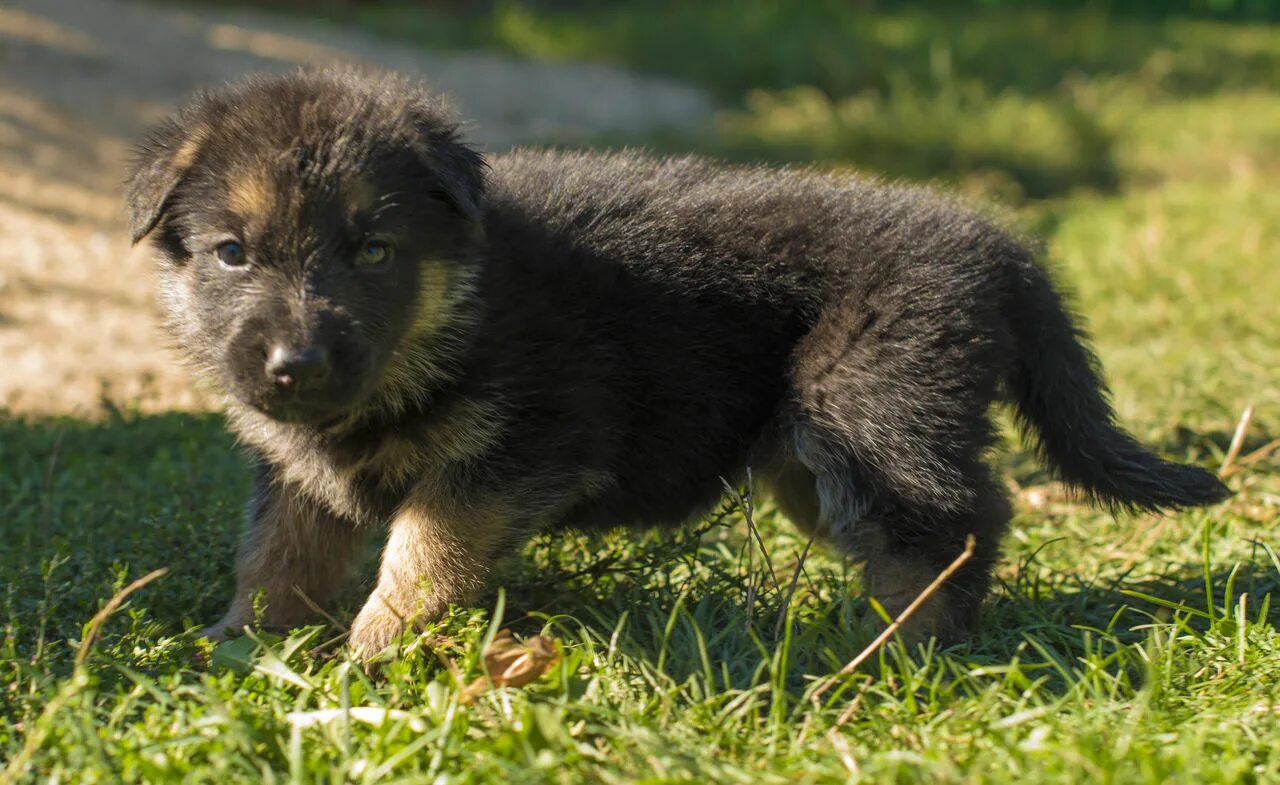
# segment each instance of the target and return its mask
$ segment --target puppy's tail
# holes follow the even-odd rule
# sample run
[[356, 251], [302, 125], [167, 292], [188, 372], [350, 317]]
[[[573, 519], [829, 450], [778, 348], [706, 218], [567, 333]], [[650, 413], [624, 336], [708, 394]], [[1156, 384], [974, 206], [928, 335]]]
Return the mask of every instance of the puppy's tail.
[[1224, 499], [1230, 492], [1213, 473], [1199, 467], [1165, 461], [1151, 452], [1117, 424], [1097, 360], [1045, 271], [1028, 258], [1016, 264], [1016, 282], [1010, 315], [1018, 352], [1007, 383], [1025, 434], [1034, 440], [1044, 460], [1063, 481], [1107, 506], [1138, 510], [1173, 509], [1210, 504]]

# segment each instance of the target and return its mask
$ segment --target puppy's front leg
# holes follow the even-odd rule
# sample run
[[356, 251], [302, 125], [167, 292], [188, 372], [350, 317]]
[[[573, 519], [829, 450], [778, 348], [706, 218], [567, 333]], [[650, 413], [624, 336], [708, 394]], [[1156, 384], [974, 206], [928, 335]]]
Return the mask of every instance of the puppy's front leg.
[[322, 604], [331, 599], [350, 570], [360, 537], [354, 525], [334, 515], [290, 486], [278, 481], [273, 470], [265, 465], [259, 468], [248, 528], [242, 541], [237, 567], [237, 582], [233, 602], [221, 620], [201, 631], [202, 636], [220, 640], [239, 634], [245, 626], [254, 623], [254, 600], [262, 591], [265, 607], [262, 622], [267, 627], [286, 627], [306, 621], [313, 613], [299, 592], [316, 604]]
[[411, 497], [394, 517], [382, 561], [377, 586], [353, 623], [349, 643], [361, 659], [368, 660], [381, 652], [407, 628], [435, 621], [446, 612], [450, 604], [466, 604], [473, 601], [483, 586], [506, 538], [510, 519], [483, 502], [463, 503]]

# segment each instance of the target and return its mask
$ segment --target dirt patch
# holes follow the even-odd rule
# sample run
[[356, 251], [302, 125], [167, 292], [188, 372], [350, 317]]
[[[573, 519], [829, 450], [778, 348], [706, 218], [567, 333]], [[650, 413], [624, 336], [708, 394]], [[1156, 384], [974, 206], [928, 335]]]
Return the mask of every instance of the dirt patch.
[[662, 80], [642, 78], [601, 66], [528, 64], [495, 55], [426, 53], [359, 34], [248, 14], [187, 10], [115, 0], [9, 0], [0, 10], [0, 407], [23, 412], [96, 412], [102, 399], [139, 404], [143, 409], [201, 408], [210, 402], [164, 349], [156, 327], [148, 258], [128, 248], [120, 190], [130, 147], [144, 129], [198, 88], [234, 80], [249, 72], [337, 62], [370, 62], [418, 74], [454, 96], [469, 125], [470, 136], [491, 151], [519, 143], [566, 142], [609, 131], [642, 132], [705, 123], [711, 114], [711, 100], [692, 88]]

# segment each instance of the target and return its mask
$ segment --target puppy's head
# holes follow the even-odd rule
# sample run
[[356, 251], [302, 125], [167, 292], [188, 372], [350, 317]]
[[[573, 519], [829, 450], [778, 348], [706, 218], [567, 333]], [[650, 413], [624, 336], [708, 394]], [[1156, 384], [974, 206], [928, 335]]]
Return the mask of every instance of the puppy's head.
[[440, 99], [395, 76], [347, 71], [314, 71], [256, 79], [198, 97], [193, 104], [155, 129], [141, 146], [127, 187], [133, 241], [150, 240], [160, 264], [162, 310], [180, 351], [240, 402], [279, 420], [317, 424], [339, 419], [374, 394], [389, 377], [403, 376], [408, 342], [419, 352], [465, 296], [479, 234], [484, 182], [484, 159], [459, 141], [451, 114]]

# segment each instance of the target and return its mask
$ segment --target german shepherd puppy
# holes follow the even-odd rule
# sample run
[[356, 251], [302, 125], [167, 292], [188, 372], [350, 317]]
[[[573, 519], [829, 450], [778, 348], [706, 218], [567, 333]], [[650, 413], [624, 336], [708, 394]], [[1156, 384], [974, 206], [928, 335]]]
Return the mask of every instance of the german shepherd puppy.
[[976, 535], [977, 553], [912, 620], [911, 633], [955, 638], [972, 629], [1011, 509], [983, 453], [993, 444], [992, 403], [1008, 400], [1057, 476], [1105, 505], [1146, 510], [1210, 504], [1227, 493], [1213, 473], [1157, 458], [1116, 424], [1094, 356], [1044, 270], [1006, 232], [927, 191], [794, 170], [724, 167], [696, 157], [652, 158], [636, 153], [517, 151], [485, 159], [462, 140], [446, 101], [399, 76], [350, 70], [320, 70], [257, 78], [206, 94], [153, 131], [140, 147], [128, 187], [132, 238], [154, 246], [168, 331], [182, 356], [225, 391], [230, 425], [258, 458], [257, 486], [230, 609], [207, 633], [220, 636], [254, 622], [253, 597], [264, 591], [266, 625], [291, 625], [340, 587], [364, 531], [390, 522], [377, 586], [352, 625], [350, 644], [364, 658], [376, 655], [410, 626], [438, 618], [450, 605], [472, 602], [495, 560], [533, 533], [550, 528], [680, 524], [714, 506], [724, 486], [753, 467], [795, 525], [867, 563], [865, 584], [892, 614], [901, 611]]

